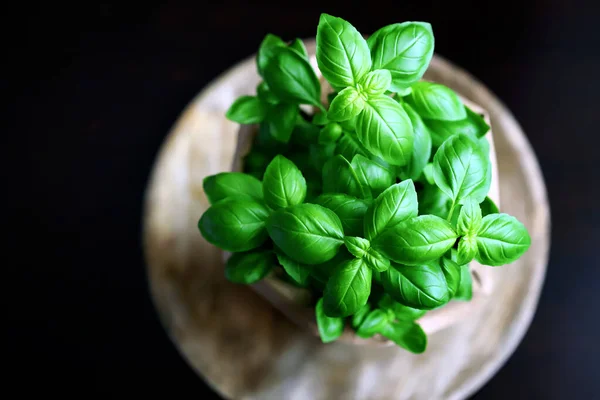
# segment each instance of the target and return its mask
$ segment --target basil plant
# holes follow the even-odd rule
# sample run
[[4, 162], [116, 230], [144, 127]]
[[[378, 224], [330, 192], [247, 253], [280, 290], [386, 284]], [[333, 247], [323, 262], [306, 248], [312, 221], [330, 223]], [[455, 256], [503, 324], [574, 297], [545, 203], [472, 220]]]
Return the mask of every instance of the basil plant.
[[483, 117], [466, 106], [452, 89], [440, 84], [421, 80], [435, 51], [431, 25], [423, 22], [405, 22], [382, 27], [366, 40], [348, 21], [323, 13], [316, 32], [316, 59], [320, 72], [334, 90], [322, 97], [321, 85], [301, 40], [287, 42], [269, 33], [261, 43], [256, 59], [256, 68], [262, 79], [253, 96], [240, 96], [225, 114], [230, 121], [258, 126], [251, 150], [245, 157], [243, 172], [222, 172], [204, 179], [204, 190], [212, 206], [199, 219], [198, 227], [203, 237], [215, 246], [233, 253], [226, 264], [225, 277], [232, 282], [250, 285], [268, 276], [311, 291], [314, 296], [315, 315], [322, 342], [334, 342], [348, 326], [364, 339], [379, 334], [412, 353], [423, 353], [428, 339], [416, 321], [428, 311], [438, 309], [453, 301], [469, 301], [472, 295], [469, 264], [473, 259], [486, 266], [501, 266], [515, 261], [526, 252], [532, 242], [524, 225], [512, 216], [500, 212], [488, 195], [492, 170], [486, 133], [490, 130]]

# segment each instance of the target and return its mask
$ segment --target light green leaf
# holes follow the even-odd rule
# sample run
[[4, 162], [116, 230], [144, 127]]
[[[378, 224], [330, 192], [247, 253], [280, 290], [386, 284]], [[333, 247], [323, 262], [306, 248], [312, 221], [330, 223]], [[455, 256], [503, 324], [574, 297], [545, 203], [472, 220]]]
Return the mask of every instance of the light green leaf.
[[388, 338], [401, 347], [413, 353], [418, 354], [425, 352], [427, 345], [427, 337], [421, 326], [411, 321], [396, 321], [385, 326], [382, 332], [383, 336]]
[[343, 132], [340, 125], [332, 122], [327, 124], [326, 126], [321, 129], [319, 134], [318, 141], [319, 144], [323, 144], [335, 143], [339, 139]]
[[460, 265], [464, 265], [472, 261], [478, 254], [478, 250], [477, 241], [475, 236], [465, 236], [460, 239], [458, 244], [457, 259], [457, 263]]
[[309, 266], [301, 264], [285, 255], [282, 251], [277, 251], [276, 254], [279, 262], [287, 274], [298, 284], [302, 286], [306, 286], [308, 282], [309, 275], [311, 270]]
[[373, 62], [373, 69], [388, 69], [391, 73], [392, 83], [389, 89], [394, 92], [403, 92], [407, 87], [421, 79], [428, 67], [434, 51], [434, 37], [430, 23], [422, 22], [407, 22], [389, 25], [380, 29], [370, 36], [367, 42], [370, 49]]
[[320, 18], [316, 38], [316, 57], [319, 69], [323, 75], [332, 86], [337, 89], [356, 85], [371, 68], [371, 57], [367, 43], [360, 33], [349, 23], [342, 19], [323, 13]]
[[386, 312], [379, 309], [375, 309], [368, 314], [362, 323], [361, 323], [356, 332], [357, 336], [363, 338], [369, 338], [377, 334], [382, 332], [384, 328], [388, 323], [388, 316]]
[[203, 237], [210, 243], [226, 251], [235, 252], [241, 252], [251, 250], [260, 246], [268, 237], [265, 223], [271, 211], [261, 203], [248, 197], [233, 197], [218, 201], [206, 210], [199, 220], [198, 227]]
[[274, 210], [300, 204], [303, 202], [306, 196], [307, 188], [306, 181], [302, 174], [293, 162], [281, 155], [277, 155], [268, 166], [265, 172], [263, 180], [263, 193], [266, 203]]
[[457, 224], [457, 233], [462, 236], [475, 235], [481, 225], [482, 221], [482, 216], [481, 209], [477, 201], [473, 198], [467, 198], [464, 202], [463, 206], [460, 211]]
[[367, 74], [365, 76], [359, 84], [359, 92], [363, 93], [368, 97], [383, 95], [389, 88], [391, 84], [391, 74], [389, 70], [382, 69], [378, 69], [370, 72]]
[[371, 290], [372, 272], [361, 259], [353, 259], [339, 265], [327, 283], [324, 292], [324, 301], [323, 306], [326, 315], [332, 317], [346, 317], [353, 314], [366, 304]]
[[382, 232], [388, 228], [390, 228], [407, 219], [417, 216], [418, 204], [416, 191], [412, 180], [405, 181], [392, 185], [378, 196], [366, 212], [364, 220], [364, 225], [365, 237], [369, 240], [373, 240]]
[[321, 108], [320, 98], [321, 92], [320, 83], [310, 63], [294, 50], [286, 47], [277, 47], [273, 49], [273, 55], [269, 62], [264, 70], [264, 79], [273, 93], [283, 101], [290, 103], [314, 105]]
[[361, 186], [369, 188], [373, 197], [376, 197], [395, 182], [395, 176], [390, 171], [379, 164], [359, 154], [358, 154], [353, 157], [351, 164]]
[[302, 56], [307, 59], [308, 59], [308, 54], [305, 46], [302, 40], [298, 38], [295, 39], [295, 40], [290, 43], [289, 47], [296, 51]]
[[240, 124], [254, 124], [262, 122], [266, 116], [267, 110], [266, 105], [258, 97], [252, 96], [241, 96], [235, 100], [235, 101], [226, 112], [226, 118]]
[[311, 265], [323, 263], [334, 258], [343, 242], [344, 235], [342, 225], [338, 217], [330, 210], [316, 204], [300, 204], [289, 208], [276, 210], [269, 218], [267, 222], [268, 233], [275, 244], [289, 257], [301, 263]]
[[454, 296], [459, 287], [460, 283], [460, 278], [461, 274], [460, 270], [460, 266], [449, 258], [445, 256], [437, 261], [445, 277], [450, 298]]
[[381, 273], [381, 282], [386, 292], [395, 300], [409, 307], [421, 310], [430, 310], [438, 308], [446, 304], [450, 299], [447, 281], [442, 269], [438, 263], [432, 263], [424, 265], [414, 266], [408, 266], [392, 263], [391, 267], [386, 271]]
[[420, 215], [406, 220], [388, 228], [371, 241], [371, 246], [384, 256], [395, 262], [410, 265], [417, 265], [436, 260], [453, 246], [458, 236], [448, 221], [432, 215]]
[[484, 136], [489, 131], [490, 127], [480, 115], [474, 112], [469, 108], [465, 106], [466, 114], [466, 118], [456, 121], [430, 120], [425, 120], [424, 122], [432, 133], [433, 145], [438, 148], [447, 139], [453, 135], [461, 133], [469, 136], [473, 139], [478, 139]]
[[352, 236], [362, 236], [363, 232], [363, 219], [368, 207], [368, 203], [366, 201], [344, 194], [323, 194], [316, 199], [315, 203], [327, 208], [334, 212], [341, 220], [345, 234]]
[[462, 204], [466, 198], [473, 195], [476, 201], [481, 202], [486, 196], [480, 194], [474, 193], [482, 183], [486, 181], [488, 170], [489, 161], [480, 150], [477, 144], [467, 136], [462, 134], [458, 134], [451, 137], [443, 143], [434, 156], [434, 178], [437, 186], [455, 203]]
[[477, 232], [476, 239], [478, 250], [478, 255], [476, 258], [481, 264], [491, 266], [499, 266], [511, 263], [520, 258], [529, 248], [531, 244], [531, 239], [524, 225], [514, 217], [507, 214], [502, 213], [500, 214], [490, 214], [483, 218], [481, 226]]
[[356, 129], [357, 136], [362, 145], [372, 153], [392, 165], [399, 166], [407, 165], [412, 153], [414, 140], [413, 129], [410, 119], [400, 104], [389, 97], [384, 95], [367, 100], [363, 111], [357, 116]]
[[269, 274], [273, 267], [274, 263], [273, 254], [269, 251], [254, 251], [250, 252], [233, 253], [227, 261], [225, 269], [225, 278], [231, 282], [241, 284], [253, 284], [259, 281]]
[[393, 298], [387, 293], [382, 296], [377, 305], [382, 309], [387, 310], [392, 310], [396, 319], [404, 321], [412, 321], [416, 320], [420, 318], [426, 314], [426, 310], [421, 310], [406, 306], [392, 299]]
[[422, 118], [428, 119], [450, 121], [456, 121], [464, 119], [467, 117], [466, 111], [464, 105], [457, 94], [449, 88], [443, 85], [436, 83], [423, 81], [412, 84], [412, 93], [406, 97], [406, 100]]
[[264, 70], [272, 58], [273, 56], [273, 50], [278, 47], [286, 47], [286, 43], [279, 37], [275, 35], [271, 34], [267, 34], [261, 43], [258, 51], [256, 60], [257, 64], [257, 69], [260, 75], [264, 77]]
[[345, 236], [344, 239], [344, 243], [349, 252], [356, 258], [362, 258], [370, 248], [370, 244], [368, 240], [359, 237]]
[[464, 301], [470, 301], [472, 298], [472, 278], [469, 266], [468, 265], [464, 265], [460, 267], [460, 282], [459, 287], [454, 296], [454, 299]]
[[370, 312], [371, 311], [371, 307], [369, 303], [367, 303], [362, 307], [355, 313], [353, 314], [352, 319], [352, 325], [356, 330], [360, 326]]
[[328, 119], [332, 121], [346, 121], [358, 115], [365, 107], [365, 100], [354, 87], [347, 87], [339, 92], [337, 96], [332, 101], [327, 114]]
[[377, 272], [382, 272], [386, 270], [390, 267], [390, 260], [385, 257], [373, 249], [371, 247], [365, 254], [363, 258], [364, 262], [366, 263], [368, 267]]
[[320, 337], [323, 343], [328, 343], [332, 342], [336, 340], [343, 334], [344, 328], [344, 320], [341, 318], [335, 318], [329, 317], [324, 313], [323, 304], [323, 299], [321, 298], [317, 303], [315, 309], [315, 313], [317, 324], [318, 329]]
[[251, 197], [258, 200], [262, 200], [263, 196], [262, 191], [262, 184], [258, 179], [248, 174], [237, 172], [222, 172], [217, 174], [208, 176], [203, 179], [203, 189], [210, 203], [213, 204], [220, 200], [230, 197], [238, 197], [244, 195]]
[[410, 118], [414, 136], [413, 149], [412, 154], [408, 163], [404, 168], [404, 173], [406, 177], [417, 181], [421, 175], [431, 156], [432, 146], [432, 139], [429, 130], [420, 117], [408, 103], [402, 103], [402, 106], [409, 117]]
[[370, 189], [362, 184], [352, 166], [343, 156], [337, 155], [325, 163], [322, 173], [323, 185], [323, 193], [344, 193], [354, 197], [365, 199], [373, 198]]

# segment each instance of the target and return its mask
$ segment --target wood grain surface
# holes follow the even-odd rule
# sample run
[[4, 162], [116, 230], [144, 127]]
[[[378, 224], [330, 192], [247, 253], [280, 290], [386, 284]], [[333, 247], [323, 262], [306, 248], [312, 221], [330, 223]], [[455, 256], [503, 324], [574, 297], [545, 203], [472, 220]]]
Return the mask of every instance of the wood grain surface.
[[[236, 96], [252, 92], [257, 79], [248, 75], [248, 70], [254, 68], [253, 60], [249, 59], [228, 71], [202, 92], [183, 113], [162, 147], [147, 192], [144, 221], [144, 239], [150, 286], [156, 306], [167, 331], [191, 365], [217, 391], [227, 398], [297, 399], [458, 399], [467, 397], [488, 380], [514, 350], [530, 323], [544, 278], [549, 246], [549, 212], [545, 188], [536, 159], [518, 124], [507, 109], [485, 87], [459, 68], [435, 56], [425, 78], [448, 85], [489, 112], [497, 156], [501, 209], [515, 216], [525, 224], [532, 237], [532, 247], [520, 260], [510, 265], [486, 269], [495, 283], [489, 295], [469, 309], [470, 316], [430, 335], [427, 353], [415, 356], [395, 347], [377, 347], [340, 343], [324, 345], [314, 336], [299, 328], [249, 287], [231, 284], [223, 278], [223, 253], [203, 240], [196, 227], [197, 220], [208, 205], [202, 189], [202, 179], [207, 175], [231, 169], [239, 127], [222, 116]], [[314, 52], [314, 43], [307, 43], [310, 52]]]

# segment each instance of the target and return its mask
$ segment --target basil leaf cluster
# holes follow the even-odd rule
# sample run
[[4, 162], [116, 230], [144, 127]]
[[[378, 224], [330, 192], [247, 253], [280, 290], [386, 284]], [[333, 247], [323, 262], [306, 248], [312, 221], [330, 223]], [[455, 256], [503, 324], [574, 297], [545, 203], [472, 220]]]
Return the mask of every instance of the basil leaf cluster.
[[488, 196], [492, 174], [487, 134], [491, 128], [482, 117], [464, 104], [458, 94], [445, 85], [422, 80], [434, 53], [434, 37], [431, 25], [423, 22], [404, 22], [386, 26], [373, 33], [367, 41], [348, 21], [322, 13], [316, 31], [316, 64], [334, 92], [324, 93], [302, 40], [287, 41], [269, 33], [260, 44], [256, 58], [257, 73], [261, 78], [254, 95], [240, 95], [225, 114], [233, 122], [257, 127], [250, 151], [243, 159], [243, 172], [220, 172], [203, 179], [204, 195], [211, 205], [197, 221], [203, 239], [232, 254], [225, 265], [225, 278], [236, 284], [253, 284], [268, 277], [311, 292], [318, 331], [324, 343], [335, 341], [348, 329], [363, 339], [382, 335], [412, 353], [424, 353], [428, 339], [417, 321], [430, 310], [438, 309], [453, 301], [469, 301], [472, 296], [472, 279], [469, 265], [473, 260], [493, 268], [511, 263], [523, 256], [532, 243], [526, 227], [514, 217], [501, 212]]

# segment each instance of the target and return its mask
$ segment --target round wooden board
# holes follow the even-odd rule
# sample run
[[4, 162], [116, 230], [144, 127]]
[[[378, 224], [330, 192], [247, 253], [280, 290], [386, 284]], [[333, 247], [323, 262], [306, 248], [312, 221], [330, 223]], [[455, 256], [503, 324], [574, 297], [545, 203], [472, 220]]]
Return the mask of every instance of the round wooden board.
[[[199, 94], [185, 110], [164, 143], [153, 170], [146, 197], [144, 221], [144, 243], [151, 293], [166, 330], [190, 365], [223, 397], [239, 399], [463, 399], [476, 391], [501, 367], [519, 343], [532, 319], [543, 283], [548, 256], [550, 221], [546, 191], [537, 161], [529, 143], [515, 119], [498, 99], [465, 71], [436, 56], [424, 78], [445, 84], [490, 112], [498, 163], [502, 211], [514, 215], [525, 224], [532, 237], [532, 247], [520, 260], [510, 265], [492, 269], [496, 283], [491, 294], [473, 308], [470, 318], [430, 335], [427, 352], [416, 356], [396, 347], [371, 347], [342, 343], [322, 344], [318, 338], [298, 328], [249, 287], [231, 284], [224, 279], [222, 252], [202, 239], [196, 223], [209, 204], [201, 188], [204, 176], [231, 169], [239, 126], [223, 118], [225, 111], [238, 95], [253, 93], [258, 82], [253, 58], [249, 58], [225, 73]], [[314, 41], [306, 44], [310, 54], [314, 54]]]

